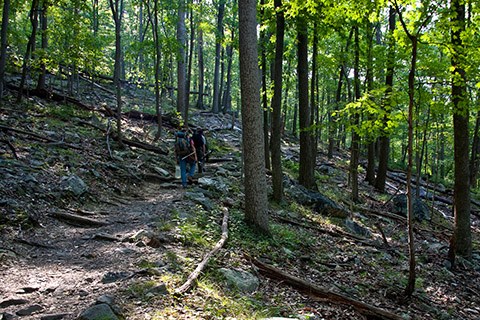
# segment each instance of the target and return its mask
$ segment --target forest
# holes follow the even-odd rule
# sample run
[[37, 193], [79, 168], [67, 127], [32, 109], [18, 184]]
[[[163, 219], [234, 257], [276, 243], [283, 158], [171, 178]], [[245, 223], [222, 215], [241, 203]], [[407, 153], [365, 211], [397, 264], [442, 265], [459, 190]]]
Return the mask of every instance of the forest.
[[[472, 0], [346, 0], [176, 0], [3, 0], [1, 4], [0, 65], [0, 252], [0, 319], [267, 319], [275, 317], [301, 319], [480, 319], [480, 80], [480, 3]], [[210, 152], [205, 173], [197, 172], [192, 185], [182, 191], [175, 176], [174, 139], [179, 128], [205, 129]]]

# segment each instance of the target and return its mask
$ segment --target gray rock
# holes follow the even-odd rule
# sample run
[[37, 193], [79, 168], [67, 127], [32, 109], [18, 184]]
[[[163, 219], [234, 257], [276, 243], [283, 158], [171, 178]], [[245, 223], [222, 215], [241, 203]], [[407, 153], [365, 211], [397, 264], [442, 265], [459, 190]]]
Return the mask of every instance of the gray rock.
[[36, 312], [43, 310], [43, 307], [37, 304], [33, 305], [32, 305], [25, 308], [17, 311], [16, 314], [16, 315], [21, 316], [26, 316], [31, 315]]
[[79, 196], [86, 192], [87, 192], [88, 188], [84, 181], [79, 177], [77, 175], [73, 174], [73, 175], [62, 177], [61, 181], [60, 182], [60, 187], [62, 191], [66, 192], [70, 192], [74, 194], [75, 196]]
[[186, 192], [185, 196], [190, 199], [196, 203], [201, 205], [206, 211], [210, 211], [213, 210], [214, 206], [213, 202], [202, 193], [198, 192]]
[[17, 305], [27, 304], [29, 301], [25, 299], [8, 299], [0, 302], [0, 308], [6, 308], [10, 306]]
[[[413, 215], [415, 219], [420, 222], [427, 220], [427, 221], [431, 219], [429, 207], [420, 199], [416, 199], [414, 198], [412, 203]], [[395, 213], [407, 217], [407, 197], [405, 194], [401, 194], [394, 197], [392, 203], [393, 201], [393, 206], [392, 211]]]
[[313, 207], [315, 211], [321, 214], [325, 214], [337, 217], [345, 218], [349, 216], [348, 212], [343, 209], [332, 200], [316, 191], [309, 190], [302, 186], [289, 179], [284, 180], [285, 191], [300, 204], [307, 206]]
[[148, 293], [150, 293], [156, 296], [159, 295], [164, 295], [168, 294], [168, 291], [166, 285], [162, 283], [162, 284], [155, 286], [148, 290]]
[[203, 187], [209, 187], [214, 189], [220, 192], [224, 193], [228, 192], [228, 188], [227, 184], [219, 180], [209, 179], [211, 178], [201, 177], [203, 178], [199, 178], [198, 181], [199, 185]]
[[257, 290], [259, 283], [259, 279], [255, 276], [248, 272], [240, 270], [235, 270], [222, 268], [218, 270], [224, 275], [226, 279], [228, 284], [241, 291], [247, 293], [251, 293]]
[[117, 320], [119, 319], [117, 315], [116, 315], [108, 304], [102, 303], [94, 305], [87, 309], [82, 312], [77, 319], [78, 320]]
[[348, 230], [354, 234], [364, 237], [369, 238], [371, 237], [371, 233], [368, 229], [361, 225], [357, 222], [350, 219], [348, 219], [345, 221], [345, 225]]
[[67, 313], [59, 313], [57, 314], [46, 314], [41, 316], [40, 319], [41, 320], [60, 320], [65, 318], [71, 315]]
[[129, 272], [108, 272], [103, 276], [102, 281], [102, 283], [107, 284], [107, 283], [111, 283], [128, 278], [129, 277], [133, 274]]

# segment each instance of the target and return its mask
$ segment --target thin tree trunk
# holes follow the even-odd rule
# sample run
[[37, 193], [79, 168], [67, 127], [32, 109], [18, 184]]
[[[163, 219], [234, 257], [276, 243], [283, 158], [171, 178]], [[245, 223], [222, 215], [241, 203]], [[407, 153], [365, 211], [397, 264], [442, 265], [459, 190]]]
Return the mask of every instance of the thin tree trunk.
[[224, 92], [224, 95], [222, 99], [223, 111], [225, 113], [230, 113], [231, 111], [231, 97], [232, 77], [232, 73], [233, 51], [233, 43], [235, 35], [234, 30], [232, 30], [231, 33], [231, 43], [227, 46], [226, 50], [227, 62], [227, 71], [226, 88]]
[[223, 37], [223, 22], [225, 7], [225, 0], [220, 0], [218, 9], [217, 24], [217, 29], [215, 51], [215, 56], [214, 77], [213, 92], [212, 113], [219, 113], [220, 109], [219, 102], [220, 93], [219, 90], [220, 84], [219, 86], [220, 78], [220, 65], [221, 45]]
[[[352, 132], [351, 149], [350, 170], [352, 193], [352, 202], [359, 202], [358, 177], [358, 171], [360, 148], [360, 136], [357, 131], [359, 126], [360, 118], [358, 112], [354, 112], [352, 116], [352, 120], [353, 127]], [[358, 101], [361, 96], [360, 89], [359, 66], [360, 53], [359, 42], [358, 26], [355, 26], [354, 29], [355, 56], [354, 61], [354, 82], [355, 100]]]
[[409, 264], [409, 276], [405, 290], [405, 296], [411, 296], [414, 291], [415, 287], [416, 274], [415, 267], [416, 264], [415, 259], [415, 252], [413, 226], [413, 197], [412, 193], [411, 180], [413, 164], [413, 119], [414, 97], [414, 86], [416, 65], [417, 47], [417, 38], [412, 36], [410, 39], [412, 43], [412, 48], [411, 67], [408, 78], [409, 94], [408, 125], [408, 153], [407, 176], [407, 201], [408, 223]]
[[0, 99], [3, 99], [4, 95], [5, 75], [6, 62], [7, 48], [7, 41], [9, 21], [10, 5], [10, 0], [4, 0], [3, 2], [2, 23], [1, 27], [0, 54]]
[[[370, 92], [373, 90], [374, 79], [373, 78], [373, 41], [375, 30], [376, 29], [369, 20], [367, 23], [367, 31], [368, 37], [367, 41], [368, 45], [367, 50], [367, 64], [366, 75], [367, 91]], [[373, 137], [368, 137], [367, 146], [367, 161], [366, 180], [369, 185], [374, 185], [375, 181], [375, 145], [376, 139]]]
[[[48, 0], [43, 0], [42, 4], [42, 8], [40, 10], [40, 20], [42, 33], [41, 34], [41, 47], [45, 56], [48, 46], [48, 38], [47, 34], [48, 26], [48, 21], [47, 14], [49, 5]], [[44, 90], [46, 86], [46, 67], [43, 57], [40, 63], [40, 73], [38, 79], [37, 85], [37, 89]]]
[[17, 98], [17, 102], [21, 101], [26, 80], [30, 65], [31, 56], [35, 49], [36, 36], [38, 25], [38, 12], [39, 0], [32, 0], [32, 5], [29, 16], [32, 27], [31, 34], [28, 41], [27, 46], [26, 52], [24, 58], [22, 68], [22, 75], [21, 79]]
[[[194, 52], [194, 48], [195, 30], [193, 20], [194, 22], [193, 8], [194, 7], [190, 6], [190, 37], [189, 41], [188, 60], [188, 68], [186, 80], [185, 104], [187, 111], [187, 113], [190, 105], [190, 95], [191, 81], [192, 69]], [[188, 1], [193, 2], [193, 0]]]
[[271, 142], [272, 164], [272, 177], [273, 199], [279, 203], [283, 201], [283, 175], [281, 159], [281, 129], [282, 125], [281, 116], [281, 109], [283, 78], [283, 63], [285, 20], [282, 5], [282, 0], [274, 0], [274, 4], [276, 13], [276, 34], [275, 53], [273, 83], [274, 81], [274, 90], [272, 100], [272, 133]]
[[121, 59], [122, 55], [121, 32], [122, 17], [123, 7], [123, 0], [109, 0], [113, 18], [115, 23], [115, 53], [114, 76], [114, 83], [116, 96], [117, 106], [117, 134], [119, 143], [122, 144], [122, 124], [121, 120], [122, 112], [122, 97], [120, 76], [121, 74]]
[[310, 116], [308, 84], [308, 27], [306, 19], [303, 17], [297, 17], [297, 41], [298, 61], [297, 70], [298, 82], [299, 108], [300, 146], [299, 180], [299, 183], [303, 186], [309, 189], [316, 189], [314, 170], [312, 163], [312, 136], [310, 131], [308, 130], [311, 124]]
[[387, 130], [390, 110], [391, 110], [393, 101], [392, 99], [394, 74], [395, 56], [395, 41], [393, 35], [396, 23], [396, 13], [392, 5], [389, 10], [389, 20], [388, 43], [387, 69], [385, 82], [386, 86], [384, 99], [382, 105], [385, 114], [383, 118], [383, 127], [379, 141], [379, 157], [377, 174], [375, 182], [375, 188], [382, 193], [385, 192], [385, 188], [388, 166], [390, 142], [389, 133]]
[[[198, 50], [197, 54], [198, 56], [198, 96], [196, 106], [199, 109], [204, 109], [203, 95], [204, 91], [204, 70], [203, 47], [203, 31], [201, 27], [200, 26], [200, 17], [197, 23], [198, 27], [199, 26], [197, 34], [198, 34], [197, 44]], [[201, 0], [199, 0], [199, 5], [201, 8]]]
[[480, 140], [479, 136], [480, 126], [480, 111], [477, 111], [475, 127], [473, 134], [473, 139], [471, 152], [470, 165], [470, 183], [473, 188], [477, 188], [477, 183], [478, 173], [480, 165]]
[[[267, 68], [266, 47], [269, 40], [269, 35], [267, 35], [266, 31], [262, 30], [260, 34], [261, 66], [262, 90], [261, 94], [262, 100], [262, 106], [264, 117], [263, 126], [263, 130], [265, 138], [264, 140], [265, 146], [264, 145], [265, 155], [265, 165], [268, 170], [272, 169], [271, 168], [270, 157], [270, 129], [268, 101], [267, 82]], [[264, 0], [260, 0], [260, 13], [261, 19], [265, 19], [264, 15]]]
[[[317, 81], [317, 66], [318, 44], [318, 39], [317, 22], [315, 22], [313, 28], [314, 34], [313, 38], [312, 59], [311, 81], [310, 86], [311, 90], [310, 91], [310, 127], [313, 128], [317, 117], [315, 116], [318, 114], [317, 93], [316, 87]], [[314, 172], [316, 165], [316, 158], [318, 150], [317, 137], [317, 129], [310, 131], [311, 146], [312, 150], [311, 149], [312, 156], [311, 161], [311, 165]]]

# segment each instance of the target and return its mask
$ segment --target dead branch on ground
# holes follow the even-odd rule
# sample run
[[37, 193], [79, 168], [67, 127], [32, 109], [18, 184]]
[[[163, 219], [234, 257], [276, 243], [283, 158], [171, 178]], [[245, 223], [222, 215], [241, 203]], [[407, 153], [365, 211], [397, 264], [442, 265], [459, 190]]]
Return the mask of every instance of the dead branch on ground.
[[383, 309], [379, 308], [332, 291], [291, 275], [277, 268], [254, 259], [250, 257], [250, 260], [259, 270], [261, 274], [269, 278], [283, 282], [303, 293], [315, 297], [326, 299], [332, 303], [352, 306], [357, 311], [363, 315], [368, 319], [395, 320], [399, 320], [403, 319], [402, 317]]
[[224, 215], [222, 223], [222, 234], [221, 238], [213, 248], [210, 252], [207, 253], [201, 262], [197, 267], [190, 275], [185, 283], [181, 286], [175, 290], [175, 294], [182, 294], [188, 291], [192, 285], [192, 284], [198, 277], [205, 267], [211, 257], [222, 248], [228, 237], [228, 223], [229, 213], [227, 208], [223, 208]]

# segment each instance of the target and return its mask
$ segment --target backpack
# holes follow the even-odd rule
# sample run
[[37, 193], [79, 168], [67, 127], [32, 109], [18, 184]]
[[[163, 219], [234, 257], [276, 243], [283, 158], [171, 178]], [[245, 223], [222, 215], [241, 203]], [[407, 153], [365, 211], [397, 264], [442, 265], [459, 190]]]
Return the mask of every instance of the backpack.
[[193, 152], [191, 144], [189, 140], [189, 139], [184, 136], [177, 136], [177, 138], [175, 144], [175, 152], [177, 156], [183, 157], [188, 155], [192, 153]]
[[194, 135], [193, 133], [192, 139], [194, 142], [196, 148], [199, 148], [203, 146], [204, 144], [203, 136], [199, 133], [195, 133]]

